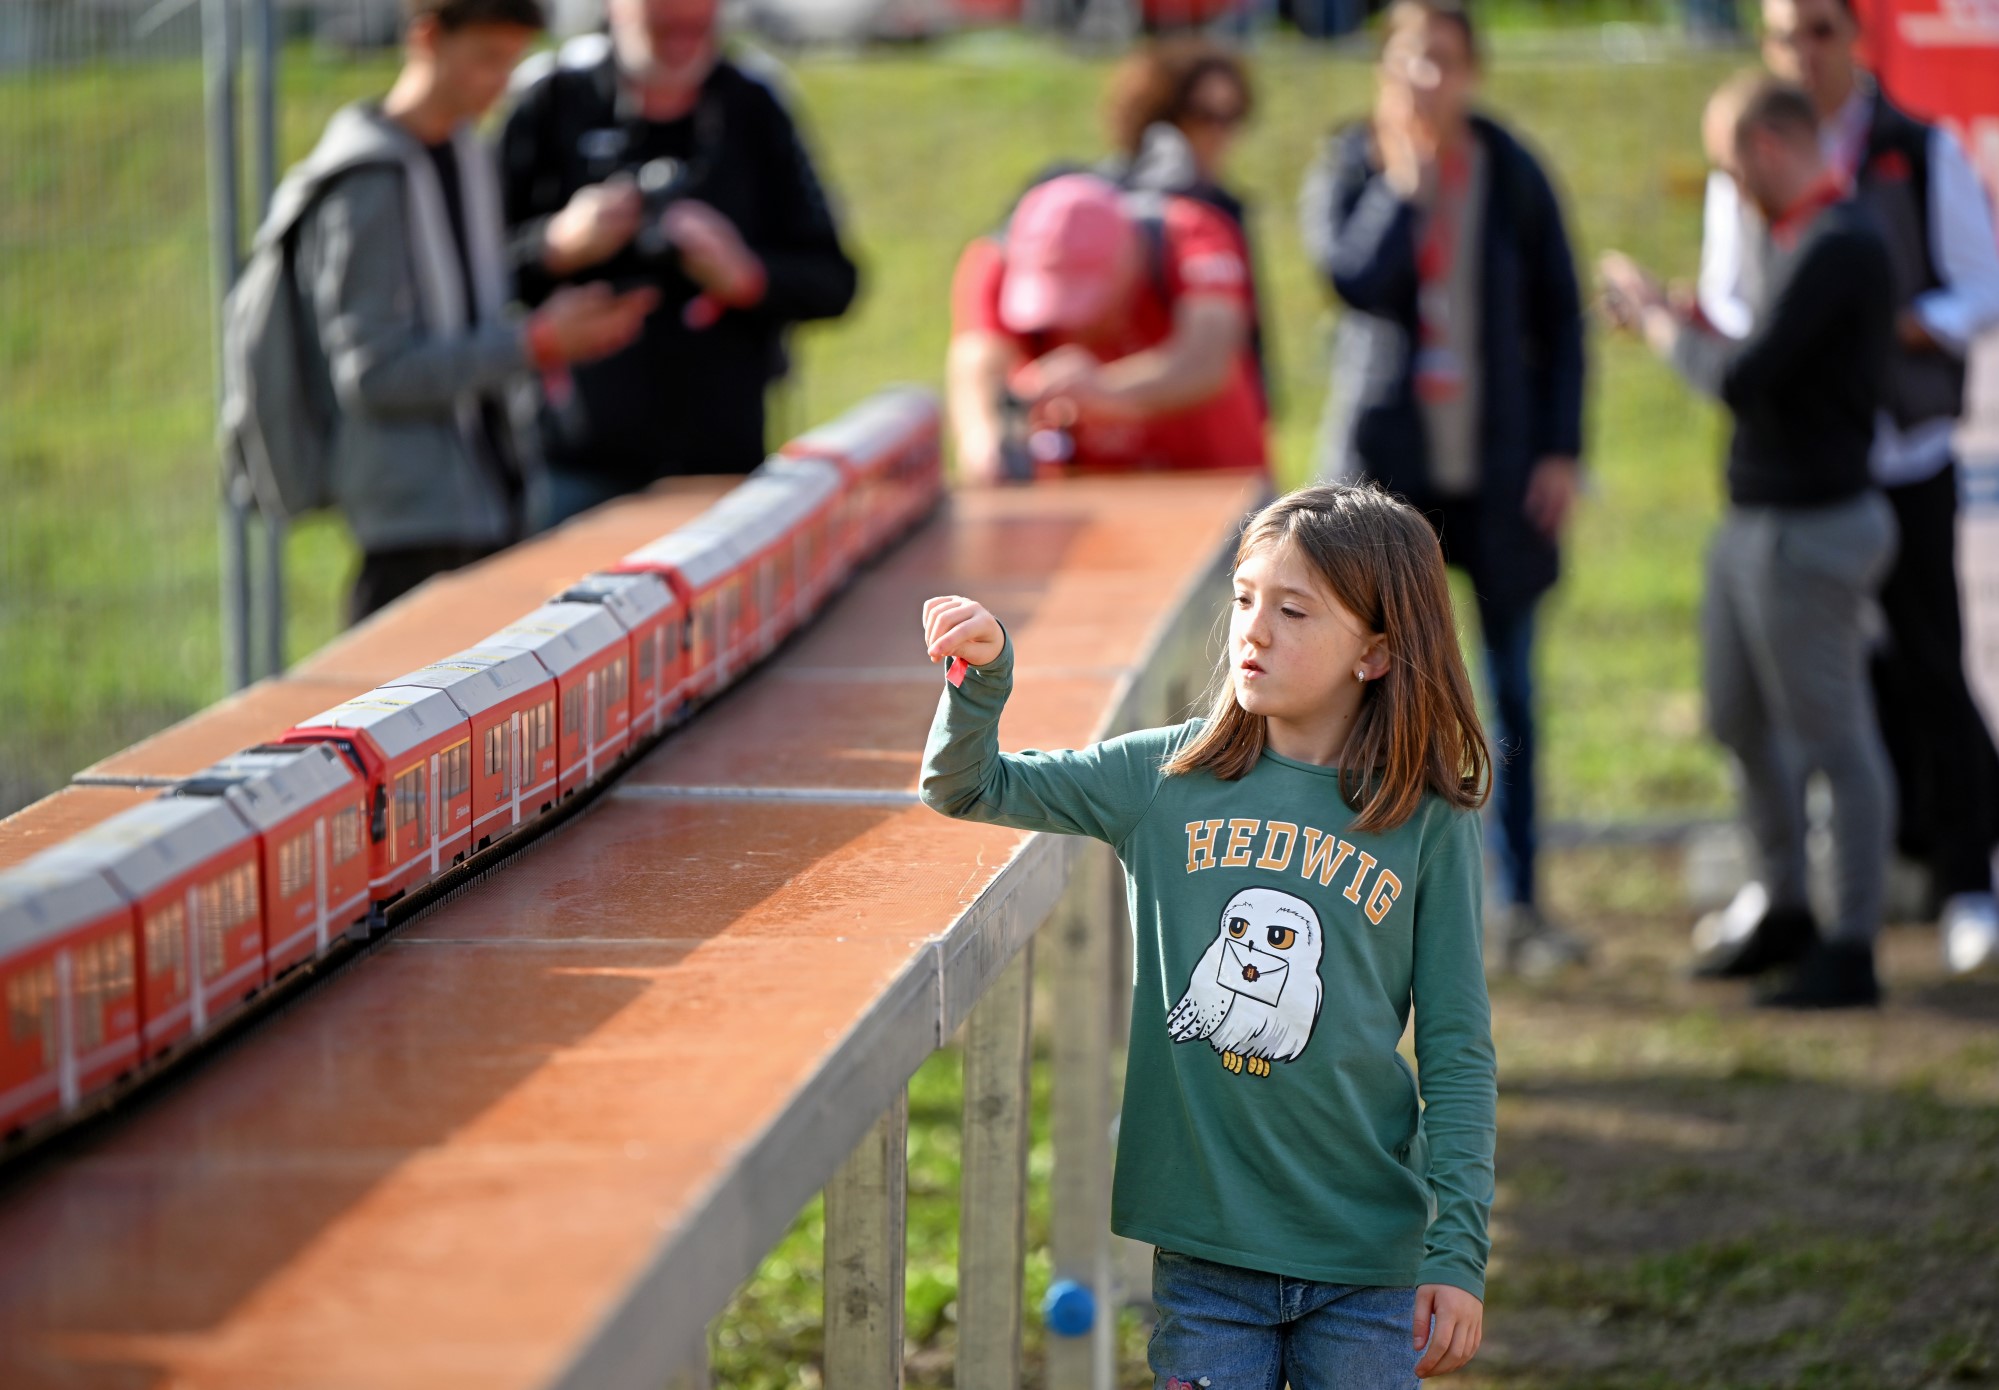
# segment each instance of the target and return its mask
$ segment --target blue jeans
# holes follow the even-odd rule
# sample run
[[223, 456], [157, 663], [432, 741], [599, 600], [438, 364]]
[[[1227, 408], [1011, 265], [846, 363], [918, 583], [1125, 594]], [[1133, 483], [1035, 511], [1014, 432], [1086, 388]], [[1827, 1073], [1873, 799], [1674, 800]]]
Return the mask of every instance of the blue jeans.
[[1153, 1295], [1159, 1318], [1148, 1348], [1148, 1363], [1155, 1376], [1155, 1390], [1305, 1390], [1411, 1390], [1419, 1384], [1413, 1371], [1421, 1355], [1411, 1344], [1415, 1289], [1324, 1284], [1238, 1268], [1159, 1249], [1154, 1256]]
[[1504, 885], [1513, 903], [1530, 907], [1536, 904], [1536, 862], [1538, 847], [1536, 818], [1535, 717], [1532, 660], [1535, 625], [1534, 605], [1504, 611], [1480, 602], [1480, 618], [1494, 718], [1492, 741], [1495, 758], [1494, 811], [1499, 825], [1498, 850]]

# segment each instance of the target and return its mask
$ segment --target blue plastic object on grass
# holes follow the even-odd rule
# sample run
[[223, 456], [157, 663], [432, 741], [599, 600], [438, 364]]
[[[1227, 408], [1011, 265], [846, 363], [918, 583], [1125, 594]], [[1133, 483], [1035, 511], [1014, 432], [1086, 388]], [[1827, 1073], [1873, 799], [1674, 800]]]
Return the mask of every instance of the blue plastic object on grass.
[[1055, 1335], [1065, 1337], [1080, 1337], [1092, 1330], [1096, 1317], [1096, 1305], [1094, 1295], [1088, 1287], [1076, 1281], [1065, 1279], [1052, 1282], [1044, 1298], [1042, 1308], [1045, 1324]]

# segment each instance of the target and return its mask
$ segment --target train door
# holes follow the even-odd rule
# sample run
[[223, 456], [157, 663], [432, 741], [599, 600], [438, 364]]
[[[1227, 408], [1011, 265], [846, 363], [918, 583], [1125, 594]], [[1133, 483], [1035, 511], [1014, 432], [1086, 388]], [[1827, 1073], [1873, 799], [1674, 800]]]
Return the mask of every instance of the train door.
[[56, 956], [56, 1041], [58, 1053], [58, 1088], [62, 1109], [66, 1111], [76, 1104], [80, 1095], [80, 1081], [76, 1050], [77, 1023], [76, 1014], [75, 967], [71, 951], [63, 948]]
[[325, 815], [315, 817], [313, 834], [314, 864], [314, 911], [316, 954], [324, 954], [328, 946], [330, 860], [328, 850], [328, 830]]
[[431, 872], [434, 876], [439, 871], [441, 860], [441, 846], [439, 821], [440, 807], [444, 800], [439, 779], [441, 763], [440, 755], [433, 753], [428, 764], [430, 795], [426, 796], [420, 791], [420, 821], [427, 831], [431, 862]]
[[510, 761], [505, 786], [511, 791], [512, 811], [510, 825], [517, 826], [521, 823], [521, 794], [524, 780], [523, 733], [522, 714], [516, 710], [510, 717], [506, 740]]
[[205, 982], [212, 971], [203, 953], [202, 910], [197, 889], [191, 884], [185, 891], [185, 922], [188, 993], [193, 1031], [197, 1036], [205, 1032], [208, 1018]]

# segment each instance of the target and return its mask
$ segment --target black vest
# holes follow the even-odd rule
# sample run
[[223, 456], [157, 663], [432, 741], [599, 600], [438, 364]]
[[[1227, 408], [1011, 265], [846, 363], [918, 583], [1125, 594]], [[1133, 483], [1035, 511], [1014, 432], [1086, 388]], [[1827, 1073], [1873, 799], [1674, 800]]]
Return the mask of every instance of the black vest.
[[[1933, 259], [1929, 194], [1931, 127], [1897, 108], [1877, 89], [1872, 95], [1872, 112], [1863, 156], [1855, 175], [1855, 197], [1872, 215], [1890, 253], [1897, 311], [1906, 310], [1917, 297], [1944, 284]], [[1905, 429], [1937, 418], [1956, 419], [1962, 412], [1966, 375], [1965, 361], [1951, 352], [1909, 350], [1897, 343], [1891, 357], [1883, 404], [1897, 425]]]

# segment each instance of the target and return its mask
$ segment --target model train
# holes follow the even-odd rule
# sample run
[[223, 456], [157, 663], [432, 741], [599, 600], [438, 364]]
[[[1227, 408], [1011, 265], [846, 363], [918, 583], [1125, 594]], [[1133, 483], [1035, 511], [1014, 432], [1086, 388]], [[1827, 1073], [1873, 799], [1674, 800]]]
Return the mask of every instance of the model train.
[[191, 1046], [274, 981], [385, 921], [388, 906], [495, 843], [532, 827], [567, 798], [600, 782], [805, 624], [852, 575], [918, 523], [942, 496], [938, 408], [930, 392], [897, 387], [793, 442], [692, 522], [618, 558], [477, 644], [319, 714], [0, 874], [0, 984], [7, 1016], [0, 1037], [0, 1139], [49, 1123], [153, 1062]]

